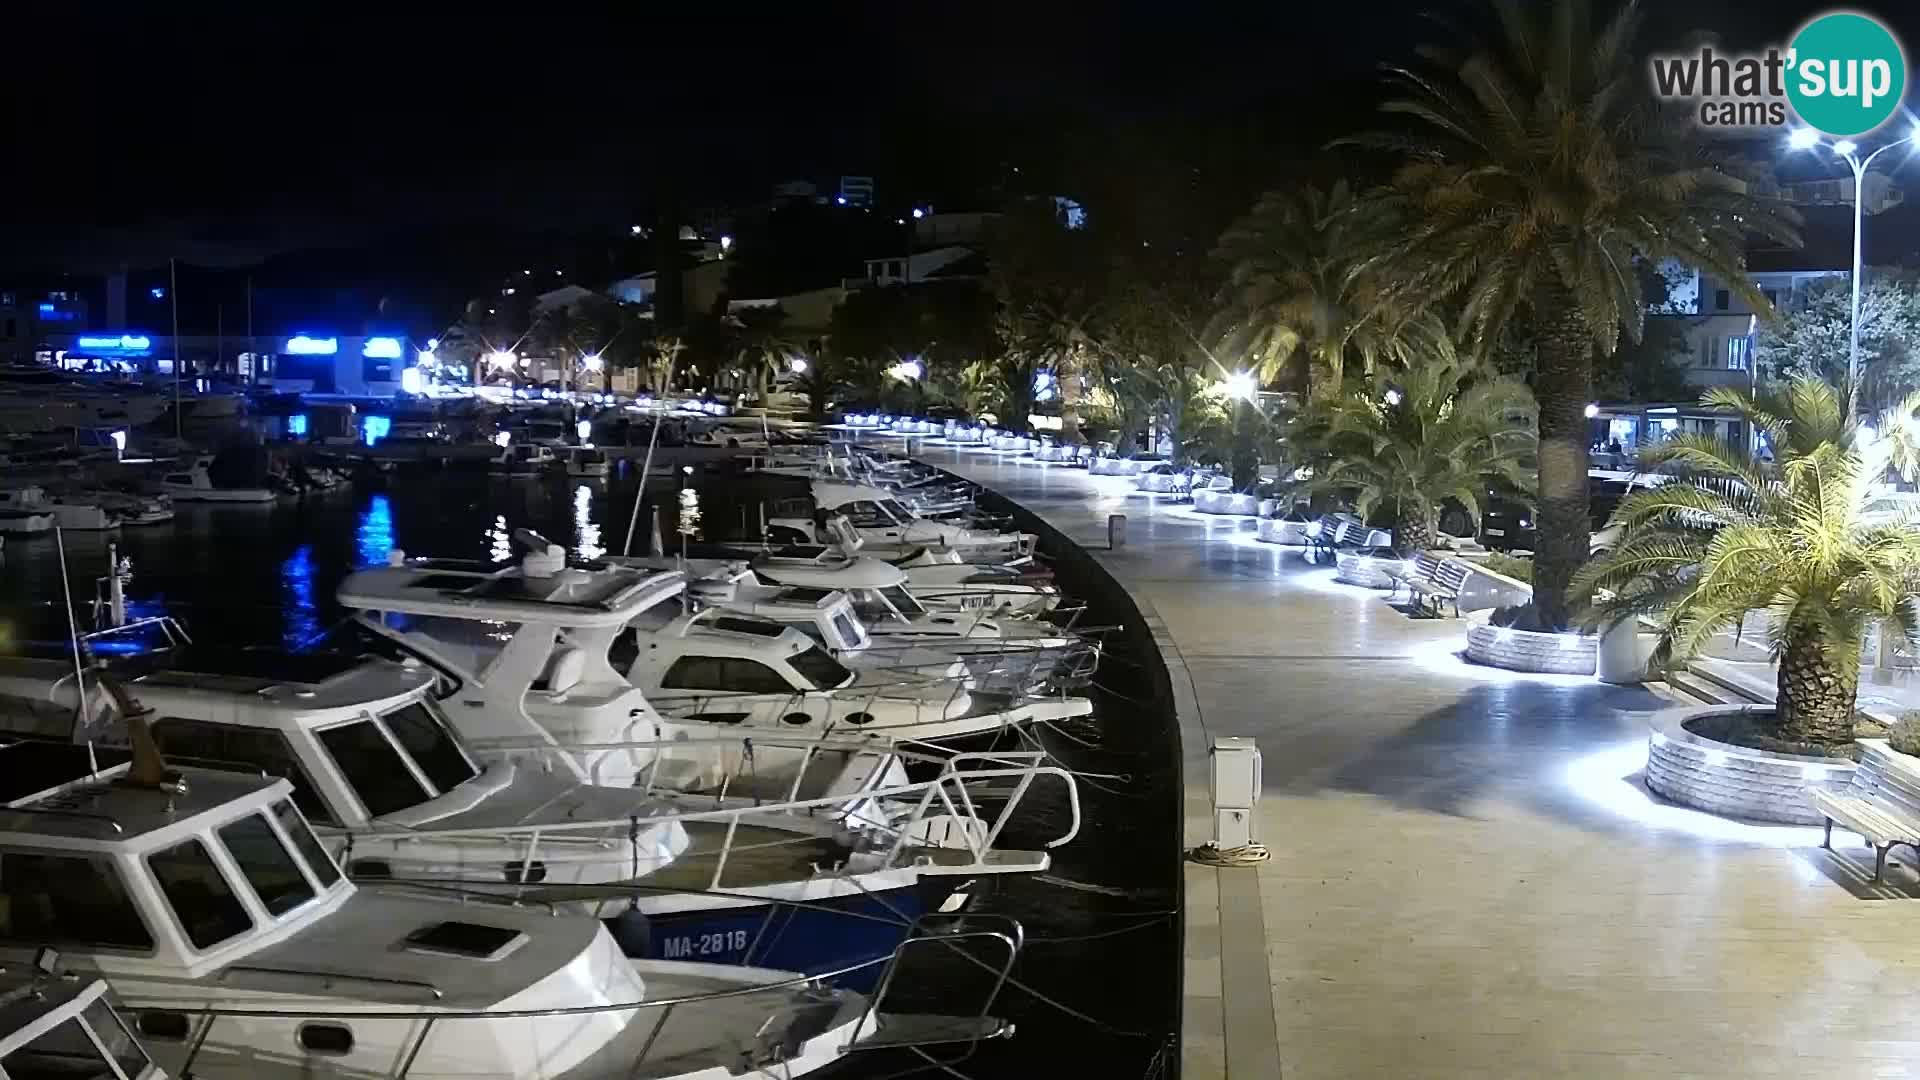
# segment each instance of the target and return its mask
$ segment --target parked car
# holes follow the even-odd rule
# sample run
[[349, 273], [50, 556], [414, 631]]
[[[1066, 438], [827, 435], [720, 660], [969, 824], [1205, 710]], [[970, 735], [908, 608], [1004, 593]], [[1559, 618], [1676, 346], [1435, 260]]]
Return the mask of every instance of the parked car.
[[[1490, 492], [1482, 514], [1480, 537], [1482, 545], [1495, 550], [1533, 550], [1535, 546], [1535, 525], [1533, 508], [1515, 496]], [[1657, 473], [1643, 473], [1624, 479], [1589, 477], [1590, 549], [1594, 555], [1610, 549], [1616, 531], [1607, 528], [1606, 523], [1620, 503], [1629, 493], [1665, 482], [1670, 477]]]

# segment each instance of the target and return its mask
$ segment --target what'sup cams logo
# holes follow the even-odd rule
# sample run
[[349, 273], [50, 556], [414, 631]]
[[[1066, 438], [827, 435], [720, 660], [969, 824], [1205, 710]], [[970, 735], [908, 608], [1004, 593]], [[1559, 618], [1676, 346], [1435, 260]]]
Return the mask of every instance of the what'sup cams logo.
[[1771, 47], [1761, 53], [1726, 55], [1704, 47], [1696, 53], [1655, 55], [1650, 61], [1654, 91], [1661, 99], [1685, 103], [1701, 126], [1713, 128], [1758, 128], [1786, 126], [1793, 115], [1801, 123], [1829, 136], [1850, 137], [1873, 131], [1897, 112], [1905, 90], [1907, 67], [1902, 45], [1887, 27], [1869, 15], [1842, 11], [1823, 14], [1803, 25], [1786, 48]]

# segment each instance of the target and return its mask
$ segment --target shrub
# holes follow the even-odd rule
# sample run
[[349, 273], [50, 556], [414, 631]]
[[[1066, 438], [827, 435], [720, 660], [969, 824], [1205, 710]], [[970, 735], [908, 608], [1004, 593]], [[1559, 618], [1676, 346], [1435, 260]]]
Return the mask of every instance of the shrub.
[[1525, 631], [1544, 632], [1553, 632], [1555, 628], [1546, 622], [1533, 604], [1529, 603], [1499, 608], [1489, 616], [1489, 624], [1493, 626]]
[[1892, 749], [1901, 753], [1914, 756], [1920, 756], [1920, 711], [1909, 711], [1902, 714], [1890, 729], [1888, 740]]
[[1488, 570], [1517, 580], [1531, 584], [1533, 580], [1533, 558], [1516, 556], [1497, 551], [1488, 553], [1482, 564]]

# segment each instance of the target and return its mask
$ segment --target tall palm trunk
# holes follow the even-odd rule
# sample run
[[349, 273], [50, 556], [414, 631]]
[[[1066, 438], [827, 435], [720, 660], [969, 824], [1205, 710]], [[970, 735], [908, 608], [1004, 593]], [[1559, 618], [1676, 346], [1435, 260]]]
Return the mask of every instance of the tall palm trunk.
[[1853, 739], [1859, 664], [1855, 650], [1833, 647], [1814, 632], [1797, 628], [1790, 631], [1778, 666], [1776, 718], [1781, 737], [1796, 741], [1841, 745]]
[[1343, 356], [1338, 346], [1323, 342], [1314, 346], [1307, 354], [1307, 389], [1306, 400], [1310, 402], [1330, 400], [1341, 392]]
[[1411, 499], [1404, 499], [1399, 503], [1393, 529], [1394, 550], [1398, 555], [1407, 556], [1433, 547], [1435, 542], [1434, 510], [1429, 504]]
[[1567, 622], [1567, 589], [1574, 574], [1587, 559], [1590, 539], [1586, 407], [1589, 396], [1593, 343], [1587, 324], [1570, 292], [1557, 284], [1543, 289], [1535, 310], [1540, 313], [1534, 391], [1538, 404], [1538, 495], [1533, 591], [1535, 608], [1547, 626], [1564, 627]]

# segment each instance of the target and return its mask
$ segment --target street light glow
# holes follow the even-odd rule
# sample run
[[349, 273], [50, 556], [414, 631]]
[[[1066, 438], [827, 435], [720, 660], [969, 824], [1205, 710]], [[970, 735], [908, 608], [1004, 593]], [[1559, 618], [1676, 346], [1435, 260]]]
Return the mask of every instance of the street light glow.
[[1834, 144], [1833, 149], [1839, 154], [1843, 156], [1853, 154], [1858, 148], [1858, 144], [1851, 140], [1842, 140]]
[[1788, 141], [1790, 148], [1801, 150], [1810, 149], [1819, 143], [1819, 132], [1809, 127], [1794, 128], [1789, 134]]
[[585, 368], [591, 372], [597, 372], [602, 369], [603, 363], [602, 356], [598, 353], [592, 353], [584, 356], [582, 361]]
[[1228, 376], [1223, 385], [1226, 393], [1230, 397], [1252, 402], [1258, 387], [1251, 372], [1241, 371]]
[[917, 220], [924, 218], [924, 211], [918, 207], [913, 208], [911, 213], [913, 218]]
[[1402, 401], [1402, 394], [1396, 389], [1389, 389], [1385, 392], [1383, 396], [1385, 403], [1389, 406], [1396, 406]]
[[504, 350], [495, 350], [487, 353], [484, 357], [486, 361], [499, 368], [510, 368], [516, 365], [517, 357], [513, 352]]
[[788, 364], [789, 371], [794, 374], [805, 374], [809, 366], [807, 359], [796, 356], [789, 359]]
[[1599, 411], [1597, 404], [1594, 403], [1590, 403], [1585, 406], [1584, 413], [1587, 419], [1597, 418]]
[[894, 365], [890, 370], [890, 374], [903, 380], [919, 379], [923, 373], [922, 365], [917, 361], [908, 360]]

